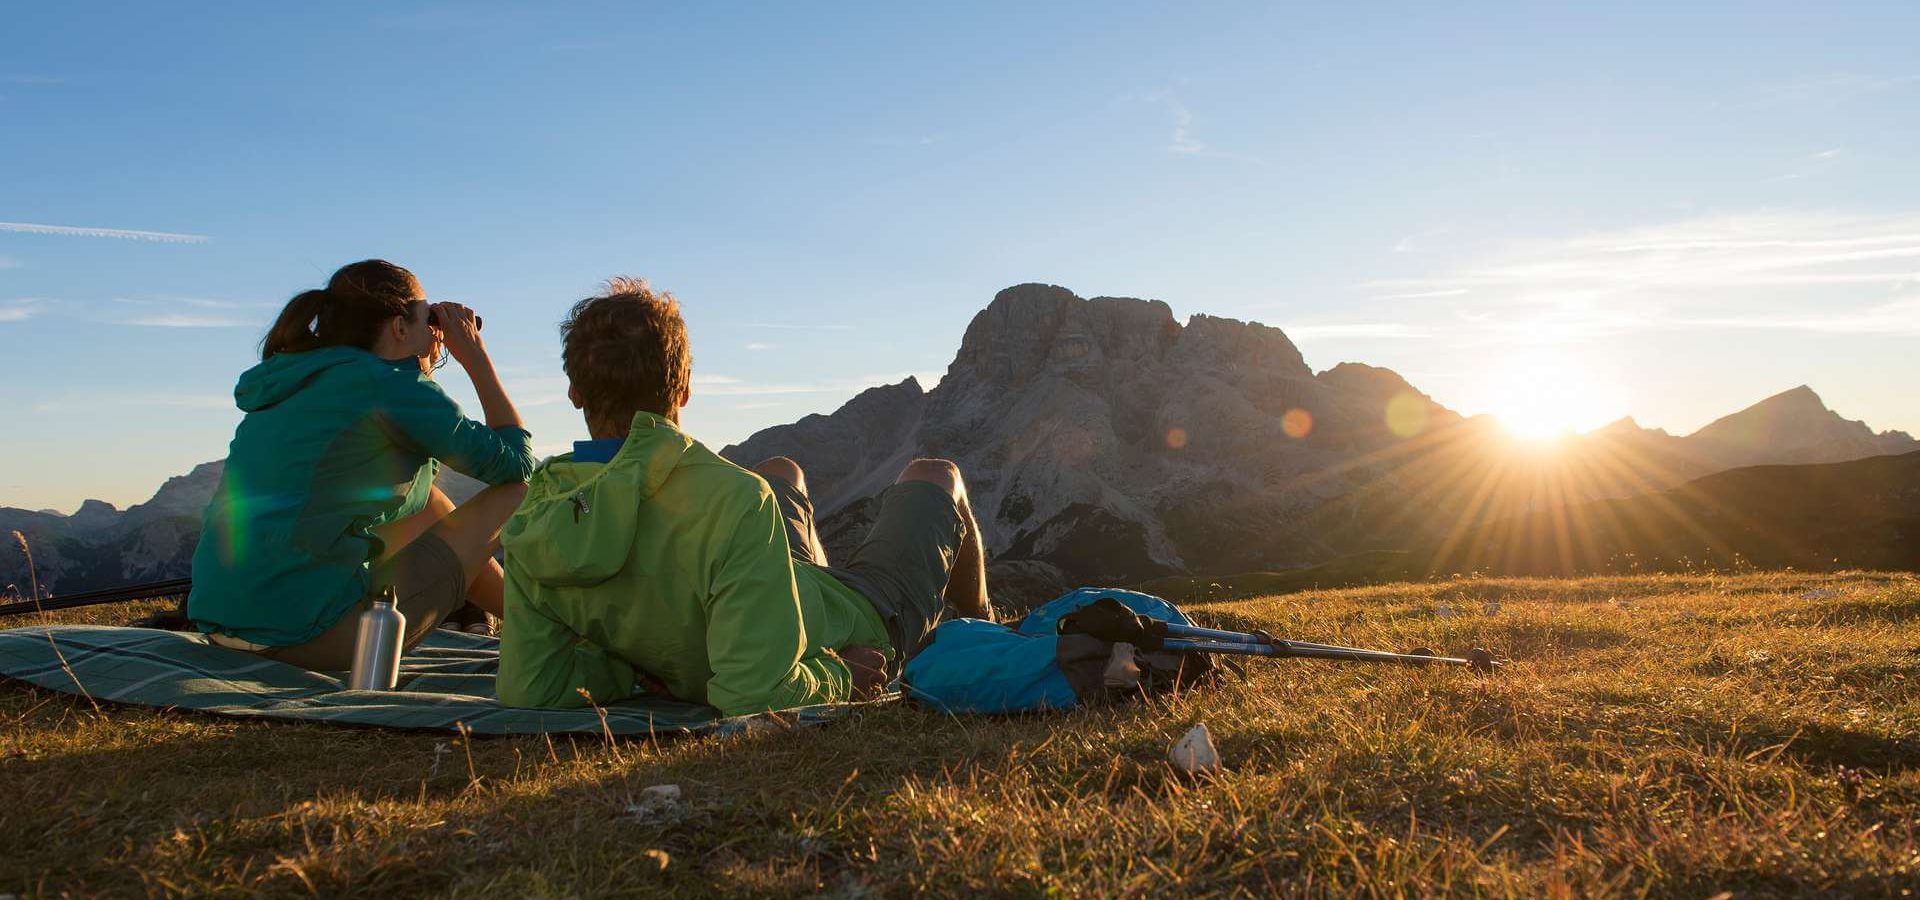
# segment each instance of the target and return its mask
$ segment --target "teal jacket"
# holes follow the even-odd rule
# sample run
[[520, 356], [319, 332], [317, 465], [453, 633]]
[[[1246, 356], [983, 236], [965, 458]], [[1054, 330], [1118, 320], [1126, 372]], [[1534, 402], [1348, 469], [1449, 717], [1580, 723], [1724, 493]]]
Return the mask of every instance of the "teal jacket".
[[572, 707], [620, 700], [633, 694], [636, 669], [657, 677], [677, 698], [709, 704], [730, 715], [848, 699], [852, 676], [832, 649], [855, 645], [886, 648], [885, 627], [869, 601], [818, 567], [792, 560], [776, 498], [764, 479], [725, 460], [660, 416], [637, 413], [622, 449], [607, 463], [582, 463], [565, 454], [548, 461], [533, 476], [527, 497], [501, 532], [506, 554], [505, 610], [497, 691], [500, 702], [511, 706]]
[[388, 361], [355, 347], [329, 347], [306, 352], [277, 354], [241, 375], [234, 396], [244, 416], [231, 443], [221, 482], [204, 515], [202, 535], [194, 556], [188, 614], [199, 629], [271, 646], [297, 646], [324, 631], [370, 591], [370, 563], [383, 551], [373, 529], [422, 510], [429, 497], [439, 461], [490, 485], [525, 480], [535, 466], [528, 432], [519, 428], [492, 428], [468, 418], [414, 360]]

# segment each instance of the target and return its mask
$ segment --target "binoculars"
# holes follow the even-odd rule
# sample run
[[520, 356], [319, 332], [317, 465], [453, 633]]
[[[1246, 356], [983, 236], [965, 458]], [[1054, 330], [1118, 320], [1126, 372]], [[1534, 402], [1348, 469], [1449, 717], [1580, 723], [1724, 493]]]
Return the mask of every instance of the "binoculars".
[[[427, 321], [429, 326], [437, 328], [441, 327], [441, 323], [437, 311], [430, 309]], [[483, 319], [480, 315], [475, 315], [474, 322], [476, 330], [481, 330], [483, 327]]]

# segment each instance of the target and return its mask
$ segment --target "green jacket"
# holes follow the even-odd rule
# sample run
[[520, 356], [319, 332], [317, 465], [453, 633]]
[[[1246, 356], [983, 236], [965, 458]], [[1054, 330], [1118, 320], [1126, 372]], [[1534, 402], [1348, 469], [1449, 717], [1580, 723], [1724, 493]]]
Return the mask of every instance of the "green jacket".
[[202, 632], [218, 631], [259, 644], [282, 647], [305, 643], [332, 625], [370, 591], [370, 562], [383, 551], [373, 529], [424, 508], [440, 461], [489, 485], [524, 480], [535, 465], [528, 432], [519, 428], [492, 428], [467, 418], [437, 384], [421, 373], [415, 360], [387, 361], [358, 348], [334, 347], [277, 354], [241, 375], [234, 396], [244, 415], [231, 444], [220, 484], [204, 514], [202, 534], [194, 556], [188, 614]]
[[661, 680], [675, 697], [714, 706], [728, 716], [849, 698], [850, 672], [828, 649], [859, 644], [887, 649], [884, 626], [868, 601], [813, 565], [793, 562], [775, 496], [764, 480], [715, 454], [662, 417], [640, 413], [619, 452], [608, 463], [574, 463], [571, 453], [553, 458], [533, 474], [527, 499], [504, 527], [506, 589], [497, 697], [510, 706], [570, 707], [606, 703], [632, 695], [637, 668]]

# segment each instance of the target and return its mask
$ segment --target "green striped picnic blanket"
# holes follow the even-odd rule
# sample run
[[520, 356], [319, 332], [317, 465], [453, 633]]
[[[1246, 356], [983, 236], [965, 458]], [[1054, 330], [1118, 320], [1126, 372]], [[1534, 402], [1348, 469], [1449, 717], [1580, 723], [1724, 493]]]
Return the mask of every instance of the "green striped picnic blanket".
[[[776, 724], [772, 715], [720, 718], [712, 707], [651, 695], [595, 709], [537, 710], [500, 706], [493, 693], [499, 657], [496, 639], [439, 629], [404, 657], [395, 692], [349, 691], [343, 673], [316, 672], [210, 644], [198, 634], [125, 627], [54, 625], [0, 630], [0, 674], [50, 689], [120, 703], [199, 710], [226, 715], [397, 728], [457, 731], [462, 725], [476, 734], [584, 733], [649, 734], [727, 733]], [[779, 723], [811, 724], [839, 717], [849, 706], [815, 706], [779, 713]]]

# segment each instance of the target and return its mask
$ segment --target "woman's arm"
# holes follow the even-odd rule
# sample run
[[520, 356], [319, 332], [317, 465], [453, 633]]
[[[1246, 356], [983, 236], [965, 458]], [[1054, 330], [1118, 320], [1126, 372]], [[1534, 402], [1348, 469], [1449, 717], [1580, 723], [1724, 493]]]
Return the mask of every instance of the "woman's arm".
[[449, 353], [468, 374], [481, 404], [486, 425], [493, 428], [513, 427], [524, 428], [523, 423], [505, 391], [486, 351], [473, 311], [461, 303], [443, 302], [432, 305]]
[[529, 433], [519, 424], [492, 426], [466, 418], [456, 403], [432, 380], [421, 375], [385, 368], [376, 389], [380, 395], [378, 415], [397, 443], [450, 464], [453, 468], [490, 485], [526, 481], [536, 466]]

